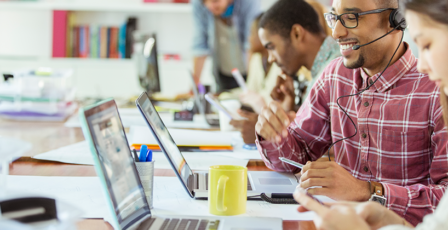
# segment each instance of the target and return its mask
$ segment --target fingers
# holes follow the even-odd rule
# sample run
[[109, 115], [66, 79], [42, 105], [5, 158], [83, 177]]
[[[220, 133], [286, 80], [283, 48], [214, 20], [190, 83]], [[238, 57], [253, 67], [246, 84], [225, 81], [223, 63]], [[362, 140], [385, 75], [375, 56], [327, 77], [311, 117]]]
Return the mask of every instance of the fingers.
[[268, 110], [264, 110], [261, 115], [265, 118], [274, 129], [277, 134], [282, 134], [282, 132], [285, 128], [283, 123], [277, 115], [272, 112], [274, 111]]
[[305, 194], [306, 193], [300, 192], [294, 192], [294, 198], [303, 208], [307, 210], [316, 212], [316, 214], [320, 216], [324, 216], [329, 210], [329, 209]]
[[244, 120], [231, 120], [229, 124], [233, 126], [238, 129], [242, 128], [244, 123]]
[[239, 115], [248, 119], [249, 120], [253, 120], [258, 118], [258, 115], [255, 113], [250, 112], [239, 109], [238, 111], [237, 111]]
[[260, 115], [258, 119], [258, 121], [256, 125], [256, 132], [260, 135], [265, 139], [271, 142], [279, 142], [281, 141], [281, 137], [277, 134], [275, 130], [270, 124], [264, 117]]
[[299, 184], [301, 188], [306, 189], [313, 187], [320, 186], [324, 187], [328, 187], [331, 183], [328, 179], [324, 178], [311, 178], [303, 181]]
[[302, 177], [308, 170], [313, 169], [326, 169], [330, 167], [331, 167], [331, 162], [320, 162], [316, 161], [314, 162], [308, 161], [301, 171], [302, 173]]
[[285, 128], [289, 126], [290, 125], [290, 121], [289, 117], [286, 113], [281, 106], [281, 105], [276, 102], [271, 102], [269, 105], [270, 110], [276, 115], [281, 122], [283, 127]]
[[331, 190], [327, 188], [311, 188], [306, 191], [312, 195], [320, 195], [327, 196], [331, 195]]
[[296, 118], [296, 112], [292, 111], [289, 111], [287, 114], [291, 122], [295, 120], [294, 119]]

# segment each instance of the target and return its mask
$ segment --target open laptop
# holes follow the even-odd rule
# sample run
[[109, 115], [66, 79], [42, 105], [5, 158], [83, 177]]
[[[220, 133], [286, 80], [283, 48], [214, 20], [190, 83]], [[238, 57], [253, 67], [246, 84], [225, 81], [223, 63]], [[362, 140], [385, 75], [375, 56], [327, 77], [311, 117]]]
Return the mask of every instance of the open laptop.
[[254, 217], [182, 216], [156, 216], [152, 215], [145, 196], [142, 185], [132, 158], [130, 150], [116, 105], [114, 100], [107, 100], [97, 104], [81, 109], [79, 113], [82, 123], [82, 129], [85, 137], [89, 144], [90, 148], [95, 164], [96, 172], [101, 181], [103, 190], [108, 198], [107, 200], [112, 216], [112, 224], [115, 229], [160, 230], [178, 229], [199, 230], [207, 230], [211, 229], [218, 230], [248, 229], [278, 230], [282, 229], [282, 220], [278, 218]]
[[[193, 172], [186, 161], [155, 109], [147, 94], [143, 92], [136, 101], [137, 106], [148, 124], [150, 129], [154, 135], [160, 146], [184, 187], [191, 197], [197, 199], [208, 199], [208, 171]], [[248, 191], [247, 189], [248, 200], [252, 199], [259, 200], [261, 193], [265, 193], [268, 197], [275, 198], [292, 198], [292, 194], [298, 184], [297, 178], [292, 173], [281, 173], [270, 171], [248, 171]]]

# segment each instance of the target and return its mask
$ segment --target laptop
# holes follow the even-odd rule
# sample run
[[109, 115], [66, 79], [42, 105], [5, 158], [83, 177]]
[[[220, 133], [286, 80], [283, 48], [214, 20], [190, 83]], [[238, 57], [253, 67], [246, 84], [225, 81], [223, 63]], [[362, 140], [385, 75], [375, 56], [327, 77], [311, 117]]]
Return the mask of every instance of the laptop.
[[[143, 92], [136, 101], [137, 106], [147, 122], [149, 127], [159, 144], [161, 149], [165, 154], [172, 167], [186, 190], [191, 197], [197, 199], [208, 199], [208, 171], [203, 171], [193, 172], [186, 161], [155, 109], [147, 94]], [[292, 173], [281, 173], [270, 171], [248, 171], [248, 188], [247, 190], [248, 200], [260, 200], [260, 194], [262, 193], [271, 198], [292, 198], [292, 194], [298, 184], [298, 180]]]
[[112, 216], [112, 224], [115, 229], [128, 230], [126, 229], [148, 230], [163, 230], [176, 229], [201, 230], [212, 229], [216, 230], [249, 229], [279, 230], [282, 229], [282, 220], [278, 218], [254, 217], [231, 217], [209, 216], [162, 216], [152, 215], [145, 196], [142, 185], [135, 166], [116, 105], [115, 100], [106, 100], [94, 105], [81, 109], [79, 113], [82, 123], [82, 129], [85, 137], [89, 144], [90, 148], [95, 164], [96, 172], [101, 181], [103, 190], [107, 197], [108, 206]]
[[[205, 111], [205, 107], [207, 102], [205, 100], [200, 94], [198, 87], [195, 82], [194, 79], [193, 75], [190, 71], [190, 82], [194, 96], [194, 102], [196, 105], [199, 111], [199, 113], [207, 123], [211, 126], [219, 127], [219, 119], [217, 115], [218, 114], [206, 114]], [[201, 102], [203, 101], [204, 103]]]

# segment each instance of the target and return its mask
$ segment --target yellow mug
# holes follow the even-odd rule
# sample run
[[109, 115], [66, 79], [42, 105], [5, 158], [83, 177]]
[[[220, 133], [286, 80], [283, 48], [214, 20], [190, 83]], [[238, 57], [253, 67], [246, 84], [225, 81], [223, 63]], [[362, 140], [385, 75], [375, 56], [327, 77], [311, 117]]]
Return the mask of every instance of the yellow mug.
[[209, 188], [209, 195], [208, 200], [210, 213], [216, 215], [225, 216], [238, 215], [246, 212], [247, 192], [247, 168], [242, 166], [220, 165], [209, 167], [209, 176], [208, 180]]

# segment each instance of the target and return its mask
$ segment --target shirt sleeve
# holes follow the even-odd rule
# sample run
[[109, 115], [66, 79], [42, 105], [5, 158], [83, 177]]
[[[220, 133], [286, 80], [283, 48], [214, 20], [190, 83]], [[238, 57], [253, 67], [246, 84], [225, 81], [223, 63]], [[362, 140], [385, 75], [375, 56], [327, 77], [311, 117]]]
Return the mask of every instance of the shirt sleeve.
[[201, 56], [205, 56], [210, 54], [210, 48], [208, 45], [208, 29], [209, 25], [208, 18], [208, 14], [207, 10], [203, 5], [200, 0], [192, 0], [193, 22], [193, 37], [192, 52], [195, 57]]
[[[387, 207], [403, 217], [409, 222], [415, 226], [426, 215], [433, 212], [444, 194], [448, 184], [448, 164], [447, 141], [448, 135], [447, 130], [441, 117], [441, 110], [439, 105], [439, 111], [433, 114], [439, 114], [439, 116], [435, 116], [435, 126], [434, 131], [431, 136], [432, 150], [434, 154], [428, 176], [431, 178], [432, 183], [428, 185], [425, 185], [417, 183], [410, 186], [400, 186], [391, 184], [383, 183], [385, 196], [387, 199]], [[448, 219], [448, 215], [444, 218]]]
[[[443, 230], [448, 229], [448, 196], [444, 196], [440, 202], [440, 203], [434, 214], [430, 214], [425, 216], [422, 223], [418, 224], [415, 229], [418, 230]], [[387, 226], [379, 229], [382, 230], [410, 230], [410, 228], [403, 226], [397, 225], [393, 225], [391, 226]]]
[[288, 136], [282, 140], [279, 144], [270, 142], [257, 135], [256, 144], [263, 160], [270, 169], [281, 172], [291, 172], [295, 173], [300, 171], [296, 168], [282, 162], [277, 158], [282, 157], [304, 164], [308, 161], [314, 161], [318, 159], [327, 152], [331, 142], [331, 137], [329, 99], [331, 86], [330, 75], [325, 72], [323, 74], [313, 87], [310, 93], [309, 98], [296, 114], [296, 117], [288, 129]]

